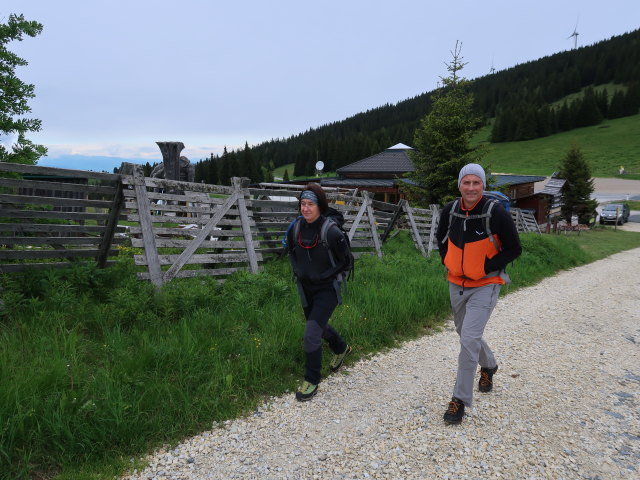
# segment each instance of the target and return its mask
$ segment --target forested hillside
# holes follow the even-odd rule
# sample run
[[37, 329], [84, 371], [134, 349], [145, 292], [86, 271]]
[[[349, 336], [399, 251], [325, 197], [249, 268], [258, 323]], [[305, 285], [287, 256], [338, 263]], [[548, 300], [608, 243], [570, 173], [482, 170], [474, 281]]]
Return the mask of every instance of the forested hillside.
[[[640, 110], [640, 29], [592, 45], [556, 54], [474, 79], [472, 86], [478, 112], [486, 123], [492, 121], [491, 142], [503, 142], [529, 140], [586, 126], [596, 125], [604, 120], [637, 114]], [[318, 127], [285, 139], [275, 139], [250, 147], [202, 160], [196, 164], [196, 181], [227, 184], [232, 175], [247, 176], [254, 181], [269, 180], [271, 170], [275, 167], [291, 163], [296, 164], [292, 175], [313, 175], [316, 160], [323, 160], [327, 172], [379, 152], [399, 142], [412, 145], [414, 132], [420, 121], [429, 111], [432, 96], [438, 92], [430, 91], [393, 105], [387, 104], [340, 121]]]

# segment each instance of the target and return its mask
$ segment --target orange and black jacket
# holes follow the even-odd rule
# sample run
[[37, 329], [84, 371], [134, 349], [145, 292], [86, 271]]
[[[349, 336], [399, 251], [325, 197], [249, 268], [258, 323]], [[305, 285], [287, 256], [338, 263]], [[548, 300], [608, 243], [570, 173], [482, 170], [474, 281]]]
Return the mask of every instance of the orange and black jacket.
[[[442, 261], [448, 271], [448, 281], [464, 287], [476, 287], [492, 284], [504, 284], [505, 282], [501, 275], [508, 263], [517, 258], [522, 250], [518, 233], [510, 214], [499, 204], [495, 204], [491, 214], [490, 228], [498, 247], [489, 239], [484, 218], [468, 219], [454, 216], [449, 227], [450, 212], [454, 202], [450, 202], [444, 208], [441, 214], [436, 236]], [[464, 208], [462, 198], [458, 200], [456, 211], [466, 216], [482, 214], [485, 202], [490, 201], [483, 197], [469, 209]]]

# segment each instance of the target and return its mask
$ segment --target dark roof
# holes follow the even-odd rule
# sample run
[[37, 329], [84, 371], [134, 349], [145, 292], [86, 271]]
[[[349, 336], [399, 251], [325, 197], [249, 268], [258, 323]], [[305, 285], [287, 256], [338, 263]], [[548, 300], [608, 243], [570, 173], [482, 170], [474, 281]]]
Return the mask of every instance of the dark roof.
[[350, 178], [325, 178], [321, 179], [321, 186], [332, 187], [341, 187], [345, 188], [352, 187], [362, 188], [371, 187], [369, 188], [377, 187], [390, 188], [394, 187], [396, 180], [392, 179], [372, 179]]
[[415, 169], [407, 153], [410, 147], [396, 145], [382, 152], [337, 169], [336, 172], [340, 175], [347, 175], [351, 173], [380, 173], [401, 174], [407, 172], [413, 172]]
[[526, 175], [518, 175], [496, 174], [491, 175], [493, 180], [492, 187], [500, 187], [506, 185], [516, 185], [528, 183], [533, 183], [545, 180], [546, 177], [542, 176]]
[[555, 195], [559, 193], [566, 182], [566, 179], [551, 178], [544, 187], [539, 193], [547, 194], [551, 195]]

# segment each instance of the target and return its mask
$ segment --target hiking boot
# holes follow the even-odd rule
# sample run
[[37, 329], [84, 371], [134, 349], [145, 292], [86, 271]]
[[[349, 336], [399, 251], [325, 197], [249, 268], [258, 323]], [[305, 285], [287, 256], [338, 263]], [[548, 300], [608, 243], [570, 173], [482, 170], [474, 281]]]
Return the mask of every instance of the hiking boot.
[[296, 399], [299, 401], [307, 401], [313, 398], [316, 394], [318, 390], [318, 385], [315, 385], [305, 380], [299, 388], [296, 394]]
[[344, 352], [340, 354], [334, 354], [329, 366], [330, 370], [335, 373], [339, 370], [343, 363], [346, 356], [352, 352], [352, 349], [348, 344]]
[[458, 424], [461, 422], [464, 415], [464, 411], [465, 405], [458, 399], [452, 396], [452, 400], [449, 402], [448, 407], [443, 417], [445, 423], [450, 424]]
[[481, 367], [480, 372], [480, 377], [478, 385], [480, 392], [487, 393], [491, 391], [493, 386], [492, 378], [498, 369], [497, 365], [493, 368], [489, 368]]

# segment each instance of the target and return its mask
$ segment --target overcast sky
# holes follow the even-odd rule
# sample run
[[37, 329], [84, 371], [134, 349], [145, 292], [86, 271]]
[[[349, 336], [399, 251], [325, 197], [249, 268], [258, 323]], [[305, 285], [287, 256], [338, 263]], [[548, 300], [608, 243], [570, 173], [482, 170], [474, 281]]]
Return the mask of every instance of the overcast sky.
[[31, 100], [32, 116], [43, 121], [43, 130], [28, 137], [49, 147], [49, 160], [68, 154], [97, 155], [155, 160], [162, 157], [155, 141], [182, 141], [186, 146], [182, 153], [193, 161], [221, 152], [224, 145], [231, 149], [292, 135], [389, 103], [395, 103], [434, 89], [445, 71], [457, 39], [462, 42], [462, 55], [467, 64], [461, 74], [470, 79], [519, 64], [573, 48], [575, 37], [568, 38], [576, 29], [578, 48], [640, 28], [640, 0], [583, 0], [493, 1], [461, 0], [454, 2], [419, 0], [326, 0], [315, 2], [295, 0], [183, 0], [179, 2], [160, 0], [95, 1], [57, 0], [1, 0], [0, 18], [4, 24], [10, 13], [21, 13], [45, 26], [42, 35], [9, 44], [9, 49], [26, 59], [30, 65], [18, 69], [19, 78], [36, 86], [36, 98]]

